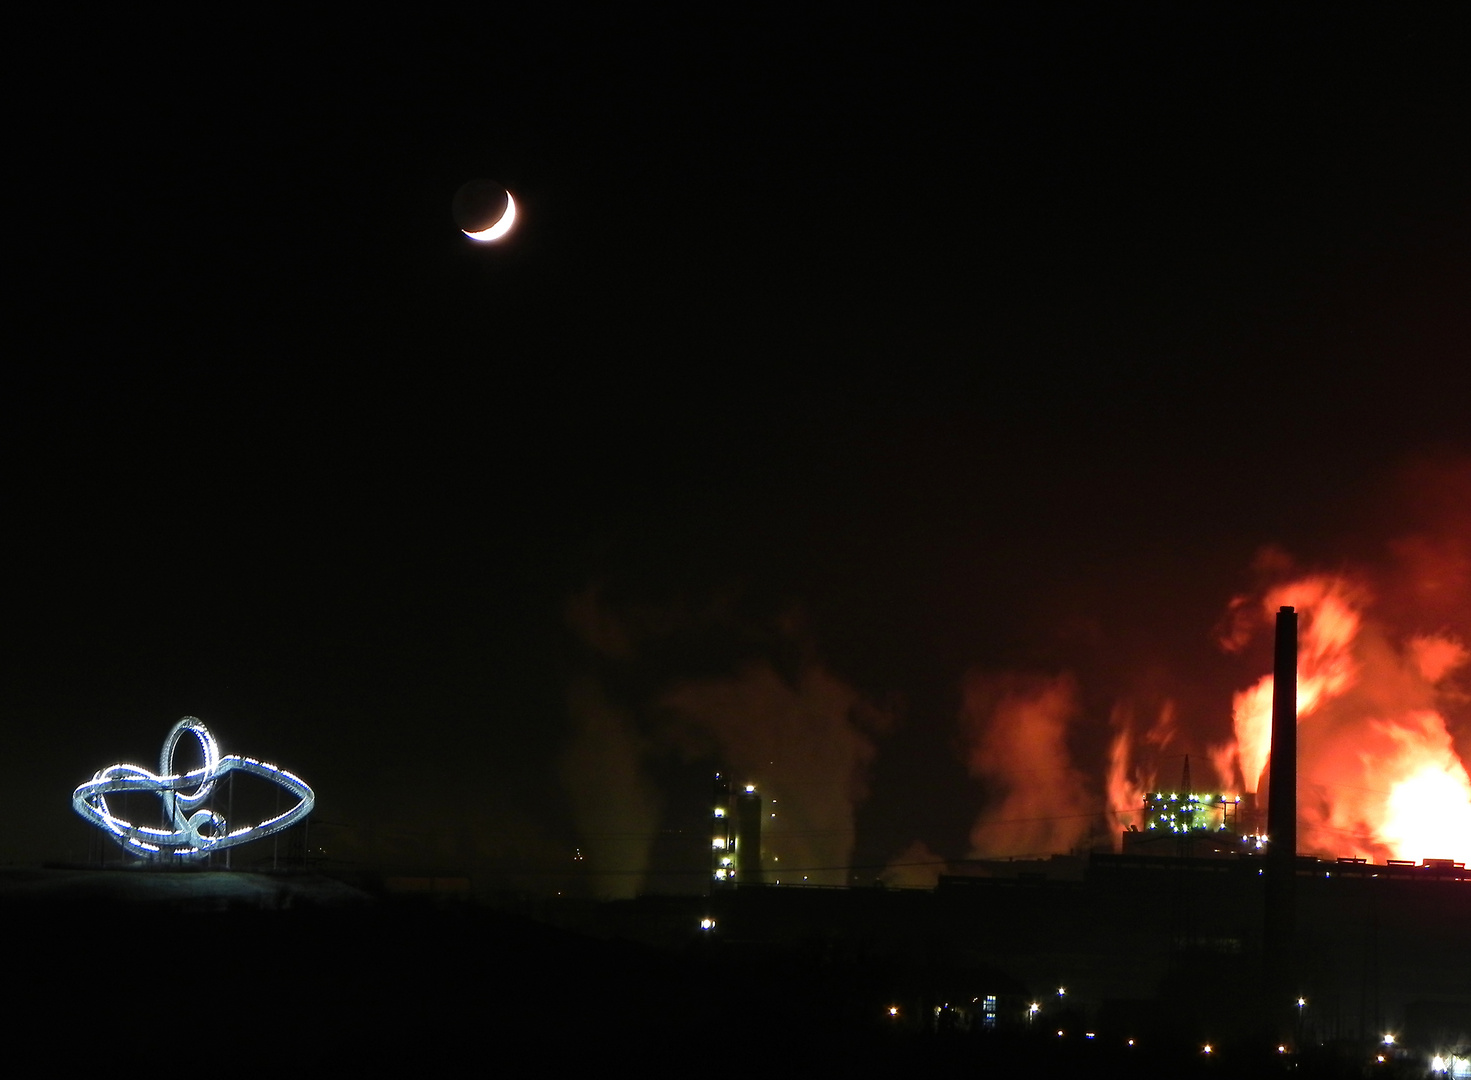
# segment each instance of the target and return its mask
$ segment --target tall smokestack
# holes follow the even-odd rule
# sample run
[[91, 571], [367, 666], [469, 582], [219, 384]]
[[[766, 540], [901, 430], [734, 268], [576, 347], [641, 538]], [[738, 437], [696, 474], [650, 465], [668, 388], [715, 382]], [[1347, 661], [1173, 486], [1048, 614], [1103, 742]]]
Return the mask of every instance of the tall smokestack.
[[739, 882], [743, 884], [758, 884], [764, 881], [761, 851], [762, 801], [753, 784], [747, 785], [743, 793], [737, 796], [736, 804], [737, 827], [735, 851]]
[[1297, 686], [1298, 621], [1294, 607], [1284, 606], [1277, 613], [1275, 642], [1271, 753], [1269, 764], [1268, 831], [1269, 844], [1266, 858], [1264, 945], [1264, 1003], [1271, 1042], [1289, 1043], [1293, 1029], [1293, 1003], [1296, 997], [1295, 942]]
[[1292, 606], [1284, 606], [1278, 612], [1276, 622], [1271, 742], [1269, 768], [1268, 834], [1272, 851], [1283, 854], [1290, 862], [1296, 852], [1297, 668], [1297, 614]]

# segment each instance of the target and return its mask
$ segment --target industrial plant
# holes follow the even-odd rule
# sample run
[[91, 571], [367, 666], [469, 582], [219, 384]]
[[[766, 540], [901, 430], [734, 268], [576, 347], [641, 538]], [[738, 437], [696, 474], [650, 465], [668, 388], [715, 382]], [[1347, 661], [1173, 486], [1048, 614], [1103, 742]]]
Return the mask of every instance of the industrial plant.
[[763, 801], [756, 785], [716, 776], [711, 819], [711, 867], [704, 896], [647, 896], [561, 912], [568, 926], [664, 949], [697, 948], [741, 971], [793, 964], [831, 976], [839, 994], [870, 1023], [918, 1037], [1046, 1041], [1059, 1059], [1117, 1064], [1165, 1051], [1230, 1071], [1261, 1067], [1263, 1054], [1285, 1069], [1315, 1062], [1330, 1072], [1380, 1067], [1388, 1075], [1471, 1076], [1471, 877], [1464, 861], [1432, 858], [1374, 863], [1357, 856], [1325, 859], [1299, 854], [1296, 843], [1296, 612], [1286, 607], [1277, 616], [1276, 680], [1267, 806], [1249, 795], [1195, 789], [1187, 757], [1178, 788], [1145, 793], [1138, 824], [1123, 829], [1112, 849], [1039, 858], [951, 861], [932, 888], [898, 888], [877, 883], [835, 888], [777, 882], [762, 854]]
[[[564, 1021], [537, 1013], [543, 996], [563, 1009], [601, 1009], [593, 1024], [611, 1039], [674, 1029], [694, 1052], [726, 1025], [777, 1032], [783, 1053], [865, 1069], [914, 1063], [1138, 1076], [1302, 1074], [1471, 1077], [1471, 872], [1460, 859], [1318, 858], [1297, 851], [1296, 611], [1284, 606], [1277, 614], [1271, 742], [1265, 797], [1196, 787], [1187, 756], [1176, 787], [1143, 792], [1136, 819], [1105, 845], [1047, 857], [961, 859], [943, 864], [927, 888], [879, 879], [839, 886], [809, 884], [767, 848], [777, 802], [754, 775], [717, 771], [710, 789], [703, 882], [680, 893], [629, 898], [509, 898], [475, 907], [468, 886], [450, 891], [431, 881], [332, 881], [300, 864], [275, 875], [218, 873], [230, 846], [304, 820], [316, 797], [304, 781], [274, 765], [220, 753], [206, 725], [186, 716], [167, 735], [157, 774], [137, 765], [110, 765], [73, 793], [76, 811], [131, 862], [8, 879], [0, 893], [14, 917], [36, 924], [90, 907], [97, 938], [77, 938], [78, 960], [106, 947], [107, 921], [96, 913], [126, 907], [156, 936], [173, 920], [213, 912], [234, 956], [265, 952], [286, 934], [309, 967], [358, 972], [350, 981], [329, 981], [333, 1023], [378, 1039], [360, 1020], [360, 984], [394, 994], [417, 978], [410, 941], [432, 940], [443, 955], [470, 948], [488, 971], [511, 971], [497, 991], [531, 1044], [544, 1045]], [[298, 800], [251, 825], [233, 827], [205, 802], [216, 781], [238, 772], [270, 780]], [[131, 793], [161, 799], [166, 828], [130, 819], [123, 800]], [[424, 997], [423, 1018], [466, 1007], [448, 990]], [[202, 764], [192, 770], [174, 759], [183, 740], [198, 746]], [[33, 976], [50, 977], [46, 951], [36, 950]], [[385, 947], [399, 958], [381, 970], [369, 957]], [[304, 1020], [293, 1038], [311, 1043], [310, 1023]]]

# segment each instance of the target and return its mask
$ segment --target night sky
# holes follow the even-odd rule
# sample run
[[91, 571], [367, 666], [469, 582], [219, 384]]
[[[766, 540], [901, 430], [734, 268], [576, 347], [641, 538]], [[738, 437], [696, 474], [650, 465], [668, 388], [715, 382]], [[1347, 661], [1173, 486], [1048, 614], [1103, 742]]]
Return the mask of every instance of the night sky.
[[[839, 878], [868, 880], [917, 841], [950, 860], [970, 855], [969, 828], [996, 793], [967, 771], [960, 712], [967, 678], [1071, 678], [1082, 705], [1068, 738], [1076, 769], [1096, 790], [1111, 708], [1124, 696], [1175, 701], [1184, 733], [1159, 765], [1172, 773], [1229, 731], [1231, 693], [1263, 672], [1262, 657], [1223, 654], [1215, 632], [1269, 545], [1307, 567], [1383, 566], [1407, 535], [1457, 515], [1471, 449], [1471, 45], [1460, 22], [1426, 9], [1299, 12], [1027, 5], [1004, 14], [777, 15], [727, 6], [644, 19], [617, 8], [338, 18], [56, 16], [20, 48], [9, 152], [10, 266], [3, 392], [6, 675], [2, 685], [0, 862], [82, 859], [88, 842], [69, 792], [114, 760], [152, 765], [169, 724], [200, 715], [231, 751], [279, 761], [318, 790], [312, 842], [343, 867], [473, 874], [481, 887], [623, 893], [643, 883], [637, 837], [652, 841], [653, 886], [701, 888], [709, 773], [722, 766], [810, 808], [804, 858], [857, 829]], [[478, 176], [512, 189], [523, 219], [502, 245], [472, 244], [450, 218], [455, 189]]]

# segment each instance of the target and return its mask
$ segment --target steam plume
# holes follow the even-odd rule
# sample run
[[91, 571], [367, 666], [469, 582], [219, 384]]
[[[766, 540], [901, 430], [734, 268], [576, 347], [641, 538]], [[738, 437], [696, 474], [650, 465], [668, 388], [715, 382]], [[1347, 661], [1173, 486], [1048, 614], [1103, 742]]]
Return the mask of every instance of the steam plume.
[[645, 777], [642, 761], [643, 746], [629, 713], [610, 704], [599, 684], [585, 677], [574, 682], [568, 693], [568, 706], [576, 727], [560, 762], [560, 774], [574, 820], [585, 844], [585, 858], [599, 894], [620, 899], [636, 895], [642, 884], [658, 822], [659, 799]]
[[1087, 780], [1070, 762], [1066, 741], [1068, 727], [1078, 714], [1077, 688], [1072, 676], [994, 675], [972, 674], [965, 682], [962, 725], [967, 742], [967, 765], [972, 775], [985, 781], [990, 792], [986, 809], [971, 829], [972, 856], [980, 858], [1021, 855], [1044, 855], [1070, 850], [1088, 834], [1097, 817], [1098, 805], [1087, 796]]
[[[571, 601], [567, 618], [589, 652], [588, 672], [575, 680], [568, 701], [576, 724], [564, 755], [562, 776], [576, 824], [591, 852], [601, 852], [599, 892], [629, 896], [641, 889], [664, 802], [649, 776], [651, 759], [676, 755], [695, 773], [718, 769], [757, 785], [767, 804], [763, 836], [768, 880], [847, 884], [855, 836], [855, 808], [867, 794], [867, 773], [875, 753], [874, 736], [888, 727], [890, 716], [819, 662], [801, 619], [790, 614], [761, 620], [738, 614], [728, 601], [712, 601], [703, 608], [615, 608], [592, 589]], [[616, 820], [610, 819], [610, 803], [617, 803]]]
[[770, 795], [765, 845], [776, 859], [767, 866], [767, 879], [835, 885], [848, 883], [855, 833], [854, 809], [866, 794], [866, 776], [875, 751], [868, 732], [885, 725], [881, 715], [854, 690], [820, 666], [805, 666], [791, 682], [780, 677], [768, 663], [755, 663], [729, 677], [683, 682], [671, 688], [660, 701], [684, 722], [694, 724], [714, 735], [721, 757], [736, 774], [760, 780], [762, 791]]

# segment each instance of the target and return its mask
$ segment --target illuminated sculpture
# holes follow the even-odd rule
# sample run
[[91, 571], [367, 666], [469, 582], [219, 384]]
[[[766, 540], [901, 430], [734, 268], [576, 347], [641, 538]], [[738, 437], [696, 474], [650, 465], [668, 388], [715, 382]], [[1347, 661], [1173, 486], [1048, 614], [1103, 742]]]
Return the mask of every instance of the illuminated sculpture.
[[[272, 764], [237, 755], [221, 758], [215, 739], [203, 722], [194, 717], [184, 717], [173, 726], [164, 742], [157, 775], [137, 765], [117, 764], [104, 769], [74, 791], [73, 806], [79, 815], [106, 831], [123, 849], [142, 858], [161, 861], [172, 859], [197, 860], [213, 852], [280, 832], [306, 817], [314, 807], [315, 794], [301, 778]], [[230, 830], [225, 819], [215, 811], [201, 807], [219, 779], [239, 769], [279, 784], [299, 800], [293, 807], [264, 821]], [[106, 795], [132, 791], [156, 792], [162, 800], [166, 827], [157, 828], [131, 823], [111, 813]], [[174, 774], [174, 749], [186, 732], [199, 740], [205, 763], [199, 768], [183, 774]]]

